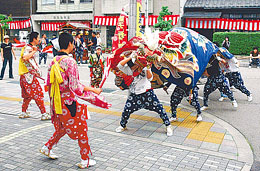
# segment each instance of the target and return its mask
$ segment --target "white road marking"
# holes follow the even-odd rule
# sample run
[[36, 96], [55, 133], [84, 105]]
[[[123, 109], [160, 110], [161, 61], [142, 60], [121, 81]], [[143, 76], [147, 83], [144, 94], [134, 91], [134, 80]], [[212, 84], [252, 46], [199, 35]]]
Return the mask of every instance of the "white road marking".
[[33, 131], [46, 127], [53, 125], [50, 123], [45, 123], [43, 124], [42, 124], [31, 127], [21, 130], [6, 136], [0, 138], [0, 144], [3, 143], [4, 143], [15, 138], [19, 137], [32, 131]]

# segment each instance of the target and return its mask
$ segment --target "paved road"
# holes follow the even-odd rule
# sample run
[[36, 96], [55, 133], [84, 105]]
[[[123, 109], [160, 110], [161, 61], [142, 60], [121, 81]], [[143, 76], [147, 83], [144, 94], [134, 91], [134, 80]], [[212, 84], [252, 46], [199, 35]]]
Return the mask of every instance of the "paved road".
[[[252, 91], [254, 98], [253, 102], [250, 103], [246, 101], [246, 96], [237, 91], [235, 92], [235, 96], [238, 102], [239, 106], [237, 110], [234, 110], [229, 102], [218, 102], [219, 94], [218, 92], [214, 92], [210, 97], [210, 103], [209, 101], [210, 109], [206, 111], [220, 118], [229, 123], [239, 130], [248, 140], [252, 147], [254, 151], [255, 158], [255, 162], [252, 170], [259, 170], [260, 166], [260, 149], [259, 144], [260, 140], [259, 136], [260, 130], [260, 111], [259, 113], [260, 91], [257, 85], [260, 85], [260, 69], [253, 68], [251, 69], [245, 68], [243, 63], [244, 66], [241, 67], [241, 72], [245, 82], [246, 86]], [[84, 65], [79, 67], [81, 81], [82, 79], [84, 84], [89, 84], [89, 69]], [[112, 73], [104, 86], [107, 92], [112, 91], [118, 90], [114, 85], [114, 77]], [[163, 91], [159, 90], [158, 89], [157, 93], [159, 97], [163, 101], [169, 101], [169, 96], [165, 96]], [[14, 63], [14, 73], [17, 78], [18, 67], [18, 63], [16, 60]], [[200, 86], [200, 95], [202, 96], [203, 87]], [[46, 72], [46, 68], [42, 68], [44, 75]], [[184, 107], [189, 105], [183, 101]], [[127, 94], [127, 92], [123, 92], [122, 94]], [[172, 89], [175, 87], [171, 87]]]

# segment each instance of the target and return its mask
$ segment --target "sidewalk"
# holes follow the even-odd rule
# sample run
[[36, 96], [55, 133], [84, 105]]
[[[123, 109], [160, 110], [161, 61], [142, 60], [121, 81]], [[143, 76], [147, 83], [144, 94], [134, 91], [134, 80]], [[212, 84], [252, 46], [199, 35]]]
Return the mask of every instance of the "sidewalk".
[[[93, 154], [92, 158], [97, 159], [97, 165], [89, 170], [250, 170], [253, 160], [253, 154], [245, 138], [235, 129], [227, 123], [203, 111], [203, 122], [197, 123], [195, 109], [185, 106], [180, 106], [177, 115], [179, 118], [178, 122], [171, 123], [174, 127], [174, 135], [171, 137], [167, 137], [165, 131], [165, 127], [162, 123], [157, 113], [144, 110], [138, 111], [131, 115], [126, 131], [122, 133], [116, 133], [115, 128], [119, 126], [120, 119], [127, 96], [127, 92], [116, 89], [106, 88], [103, 94], [108, 102], [112, 103], [112, 107], [108, 110], [103, 109], [90, 105], [88, 108], [91, 113], [91, 118], [88, 122], [89, 130], [89, 140]], [[69, 140], [66, 135], [54, 150], [61, 158], [55, 161], [47, 159], [37, 151], [51, 136], [54, 129], [50, 121], [40, 121], [40, 113], [35, 103], [28, 107], [33, 118], [24, 120], [18, 119], [17, 115], [21, 112], [20, 88], [18, 80], [2, 80], [0, 86], [0, 160], [0, 170], [9, 169], [21, 170], [22, 168], [26, 170], [74, 170], [78, 168], [75, 165], [80, 159], [78, 146], [76, 141]], [[162, 101], [167, 113], [170, 114], [169, 102]], [[48, 95], [45, 94], [46, 107], [48, 112]]]

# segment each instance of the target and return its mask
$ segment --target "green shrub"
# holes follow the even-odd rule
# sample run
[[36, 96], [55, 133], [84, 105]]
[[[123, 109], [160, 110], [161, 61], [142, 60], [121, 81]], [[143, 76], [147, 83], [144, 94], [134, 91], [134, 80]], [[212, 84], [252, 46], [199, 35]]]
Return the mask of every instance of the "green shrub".
[[215, 41], [219, 43], [221, 47], [223, 41], [227, 35], [229, 37], [230, 45], [229, 51], [233, 54], [236, 55], [248, 55], [251, 53], [249, 52], [253, 50], [253, 47], [259, 47], [260, 49], [260, 32], [215, 32], [213, 35], [213, 41]]

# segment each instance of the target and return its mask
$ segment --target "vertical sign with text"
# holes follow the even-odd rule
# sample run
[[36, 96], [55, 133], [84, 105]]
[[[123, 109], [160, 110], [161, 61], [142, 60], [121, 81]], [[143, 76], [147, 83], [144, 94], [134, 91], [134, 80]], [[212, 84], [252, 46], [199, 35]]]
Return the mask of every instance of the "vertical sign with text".
[[142, 9], [142, 0], [137, 0], [137, 9], [136, 24], [136, 35], [137, 37], [141, 37], [142, 33], [141, 34], [142, 20], [142, 15], [141, 17], [142, 13], [141, 15]]

